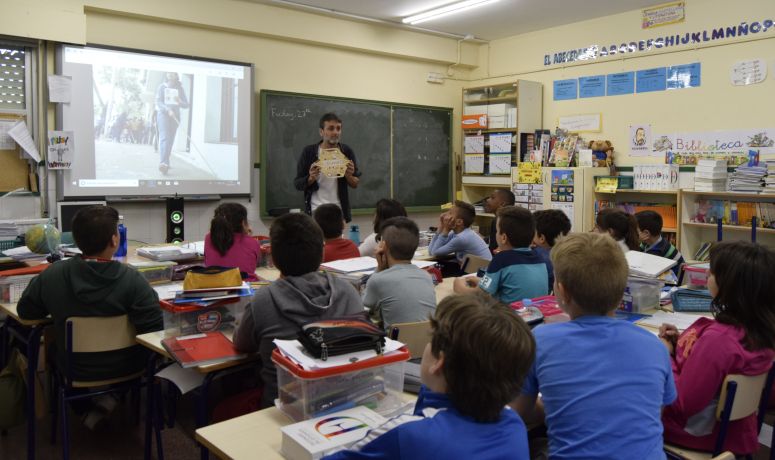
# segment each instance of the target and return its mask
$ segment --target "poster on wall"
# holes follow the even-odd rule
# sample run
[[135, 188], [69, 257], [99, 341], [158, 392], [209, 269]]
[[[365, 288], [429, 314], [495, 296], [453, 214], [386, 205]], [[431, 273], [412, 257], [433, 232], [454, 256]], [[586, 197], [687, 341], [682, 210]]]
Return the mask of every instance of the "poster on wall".
[[732, 85], [739, 86], [758, 84], [765, 80], [767, 76], [767, 65], [765, 60], [761, 59], [756, 59], [752, 60], [738, 61], [730, 68], [730, 80]]
[[666, 164], [693, 165], [701, 158], [725, 159], [731, 166], [748, 162], [748, 150], [753, 149], [759, 150], [760, 156], [775, 155], [775, 128], [758, 128], [756, 129], [707, 131], [699, 132], [678, 132], [653, 135], [653, 140], [651, 144], [652, 156], [664, 156]]
[[605, 96], [606, 75], [598, 75], [597, 76], [583, 77], [579, 77], [579, 98], [601, 97]]
[[73, 131], [48, 131], [48, 147], [46, 161], [48, 170], [65, 169], [72, 169], [74, 154], [74, 140]]
[[667, 71], [667, 89], [670, 90], [694, 87], [699, 87], [701, 83], [701, 63], [693, 63], [689, 64], [670, 66]]
[[650, 156], [651, 152], [651, 124], [634, 124], [629, 127], [630, 134], [629, 132], [630, 156], [637, 157]]
[[606, 79], [607, 87], [606, 92], [607, 96], [611, 96], [628, 94], [632, 94], [634, 91], [634, 72], [623, 72], [621, 73], [608, 74]]
[[555, 101], [560, 100], [568, 100], [577, 99], [577, 79], [567, 79], [565, 80], [555, 80], [553, 86], [554, 90], [553, 92]]
[[685, 7], [684, 2], [671, 2], [642, 10], [642, 29], [648, 29], [661, 26], [683, 22], [685, 18]]
[[550, 198], [552, 202], [568, 202], [572, 203], [574, 200], [574, 170], [553, 170], [551, 177], [551, 196]]
[[640, 93], [666, 90], [666, 83], [667, 67], [661, 67], [657, 68], [642, 70], [638, 70], [636, 73], [636, 92]]
[[558, 118], [557, 126], [561, 129], [574, 133], [583, 132], [600, 132], [602, 123], [602, 113], [594, 113], [592, 114], [585, 114], [562, 116]]

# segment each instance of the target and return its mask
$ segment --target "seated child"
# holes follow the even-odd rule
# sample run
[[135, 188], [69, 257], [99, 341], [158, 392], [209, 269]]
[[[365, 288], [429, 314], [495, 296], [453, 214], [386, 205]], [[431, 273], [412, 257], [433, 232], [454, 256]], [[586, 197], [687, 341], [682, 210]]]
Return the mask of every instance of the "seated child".
[[558, 237], [567, 235], [571, 230], [572, 225], [566, 214], [560, 210], [552, 209], [547, 210], [541, 210], [533, 212], [533, 217], [535, 221], [536, 231], [533, 241], [534, 248], [541, 248], [549, 252], [554, 245]]
[[363, 311], [361, 300], [357, 292], [350, 283], [326, 273], [317, 271], [323, 256], [323, 233], [307, 214], [294, 213], [281, 216], [272, 223], [270, 230], [272, 245], [272, 261], [281, 274], [280, 279], [257, 291], [234, 334], [234, 346], [242, 352], [259, 352], [261, 357], [261, 375], [264, 385], [261, 407], [270, 407], [277, 396], [277, 380], [276, 371], [270, 357], [274, 348], [273, 339], [295, 339], [302, 324], [311, 321], [355, 314]]
[[348, 239], [343, 238], [343, 232], [346, 225], [341, 208], [338, 205], [329, 203], [318, 206], [313, 213], [314, 220], [322, 230], [325, 240], [325, 244], [323, 258], [322, 262], [329, 262], [337, 260], [360, 257], [360, 253], [357, 246], [353, 242]]
[[[623, 253], [610, 237], [595, 233], [573, 233], [562, 239], [552, 249], [551, 256], [555, 271], [555, 294], [559, 307], [570, 316], [571, 321], [538, 326], [533, 331], [537, 346], [535, 362], [524, 382], [522, 393], [512, 404], [528, 425], [545, 419], [549, 441], [549, 459], [625, 458], [640, 459], [664, 459], [660, 413], [663, 406], [671, 403], [676, 396], [669, 356], [653, 334], [627, 321], [615, 319], [612, 313], [621, 303], [628, 276], [628, 266]], [[542, 399], [537, 401], [539, 391]]]
[[380, 240], [376, 249], [377, 271], [369, 277], [363, 296], [363, 304], [370, 309], [372, 315], [378, 315], [386, 330], [395, 323], [426, 321], [431, 317], [436, 307], [436, 299], [434, 286], [430, 274], [412, 264], [411, 260], [417, 248], [419, 240], [419, 231], [417, 225], [407, 217], [393, 217], [383, 222], [379, 230]]
[[[84, 316], [114, 316], [127, 315], [134, 326], [137, 334], [161, 330], [163, 326], [162, 315], [157, 294], [142, 275], [128, 265], [111, 259], [119, 244], [118, 226], [119, 214], [113, 207], [98, 205], [80, 209], [72, 219], [73, 237], [82, 255], [56, 262], [33, 279], [23, 293], [17, 305], [19, 316], [23, 319], [41, 319], [50, 315], [53, 319], [56, 339], [51, 352], [58, 367], [64, 370], [65, 346], [65, 320], [71, 317]], [[130, 348], [104, 353], [77, 353], [71, 368], [75, 379], [94, 381], [115, 378], [143, 370], [147, 363], [149, 350], [139, 345]], [[96, 413], [91, 413], [83, 420], [91, 429], [90, 421]]]
[[529, 459], [526, 428], [520, 417], [504, 405], [518, 393], [524, 375], [533, 359], [534, 341], [528, 326], [506, 306], [483, 294], [448, 296], [442, 300], [431, 323], [432, 333], [421, 360], [421, 379], [423, 383], [413, 414], [394, 417], [387, 424], [373, 430], [350, 450], [338, 452], [325, 458], [329, 460], [350, 459], [471, 459], [484, 460]]
[[[504, 206], [513, 206], [515, 202], [515, 197], [513, 191], [506, 189], [497, 189], [491, 193], [491, 195], [484, 200], [483, 206], [486, 213], [496, 214], [499, 209]], [[496, 235], [496, 219], [492, 219], [489, 237], [489, 242], [488, 246], [490, 250], [494, 252], [498, 247]]]
[[375, 213], [373, 221], [373, 228], [374, 232], [366, 237], [363, 242], [359, 245], [359, 251], [361, 256], [367, 256], [374, 257], [378, 245], [376, 238], [379, 233], [379, 229], [384, 221], [392, 217], [400, 217], [398, 216], [408, 217], [404, 207], [398, 200], [383, 198], [378, 201], [375, 206]]
[[596, 224], [593, 230], [599, 233], [606, 233], [613, 237], [623, 252], [631, 250], [640, 251], [640, 243], [638, 235], [638, 231], [637, 222], [634, 216], [616, 208], [607, 208], [599, 211], [596, 217]]
[[236, 267], [244, 274], [242, 278], [253, 282], [258, 279], [254, 273], [260, 261], [261, 252], [259, 243], [251, 236], [252, 232], [247, 221], [247, 210], [243, 205], [236, 203], [223, 203], [217, 207], [210, 225], [210, 231], [205, 237], [205, 266], [213, 266]]
[[524, 299], [547, 295], [551, 287], [550, 280], [552, 276], [547, 265], [539, 254], [529, 247], [535, 235], [535, 225], [531, 212], [524, 208], [516, 206], [506, 206], [499, 209], [496, 219], [498, 248], [499, 252], [494, 256], [481, 280], [472, 276], [456, 278], [454, 282], [454, 291], [460, 293], [469, 292], [481, 289], [507, 304]]
[[[775, 252], [761, 245], [745, 242], [721, 242], [711, 247], [708, 288], [713, 298], [713, 319], [701, 317], [681, 334], [674, 325], [663, 325], [659, 332], [671, 356], [673, 373], [679, 397], [666, 408], [662, 417], [665, 441], [693, 449], [713, 451], [719, 427], [715, 414], [719, 392], [724, 378], [730, 374], [756, 375], [768, 372], [775, 356], [775, 287], [772, 277], [775, 272]], [[749, 455], [757, 451], [759, 446], [757, 416], [753, 415], [729, 423], [723, 450], [731, 451], [737, 456]]]
[[674, 260], [677, 264], [671, 270], [678, 276], [684, 261], [681, 254], [670, 241], [662, 237], [663, 218], [656, 211], [647, 210], [636, 213], [635, 217], [638, 223], [639, 235], [641, 242], [640, 248], [643, 252]]
[[440, 223], [437, 233], [432, 239], [429, 246], [429, 254], [433, 256], [441, 256], [454, 253], [458, 263], [462, 263], [467, 255], [471, 254], [488, 260], [492, 260], [492, 255], [487, 245], [480, 236], [470, 229], [475, 217], [475, 210], [471, 204], [459, 200], [454, 202], [454, 206], [440, 216]]

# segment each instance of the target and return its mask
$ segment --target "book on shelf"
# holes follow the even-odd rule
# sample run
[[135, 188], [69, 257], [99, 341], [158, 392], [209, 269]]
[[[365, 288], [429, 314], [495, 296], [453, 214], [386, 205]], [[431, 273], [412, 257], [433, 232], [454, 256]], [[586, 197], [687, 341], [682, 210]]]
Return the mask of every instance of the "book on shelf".
[[703, 262], [709, 260], [709, 253], [712, 242], [707, 241], [703, 242], [695, 253], [693, 258], [694, 260]]
[[161, 341], [163, 348], [184, 368], [219, 363], [243, 358], [248, 355], [238, 352], [232, 342], [220, 331], [166, 338]]

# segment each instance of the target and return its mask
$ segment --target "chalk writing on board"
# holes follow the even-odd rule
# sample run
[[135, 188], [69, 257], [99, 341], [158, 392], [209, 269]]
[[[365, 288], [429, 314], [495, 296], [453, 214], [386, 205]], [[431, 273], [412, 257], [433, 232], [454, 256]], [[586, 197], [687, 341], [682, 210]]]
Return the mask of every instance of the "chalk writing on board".
[[308, 108], [304, 108], [295, 110], [291, 110], [283, 108], [277, 108], [273, 106], [269, 108], [271, 117], [287, 119], [288, 120], [294, 120], [304, 118], [309, 114], [312, 113], [312, 110]]

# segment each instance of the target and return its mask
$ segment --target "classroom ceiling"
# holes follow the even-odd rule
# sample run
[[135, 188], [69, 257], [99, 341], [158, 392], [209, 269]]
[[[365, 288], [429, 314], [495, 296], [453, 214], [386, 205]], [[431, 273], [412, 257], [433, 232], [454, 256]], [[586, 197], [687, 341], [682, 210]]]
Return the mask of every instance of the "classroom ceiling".
[[[461, 37], [471, 35], [480, 40], [492, 40], [571, 23], [648, 7], [664, 3], [667, 0], [500, 0], [470, 10], [421, 23], [414, 27]], [[244, 0], [259, 3], [287, 7], [317, 13], [337, 16], [350, 15], [350, 19], [366, 21], [370, 19], [402, 27], [406, 27], [400, 22], [402, 18], [447, 4], [458, 0]]]

